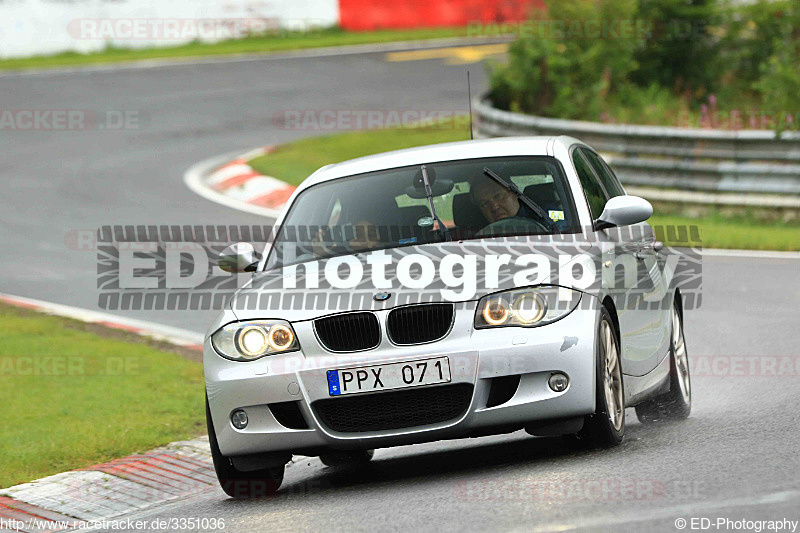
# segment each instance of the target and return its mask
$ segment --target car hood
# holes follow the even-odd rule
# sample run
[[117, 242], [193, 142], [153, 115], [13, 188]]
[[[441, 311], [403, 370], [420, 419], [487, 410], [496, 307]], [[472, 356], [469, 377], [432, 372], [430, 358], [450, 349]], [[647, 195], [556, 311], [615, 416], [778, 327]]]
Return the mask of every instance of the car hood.
[[[593, 243], [578, 241], [572, 236], [514, 237], [449, 242], [402, 247], [304, 262], [286, 267], [272, 268], [255, 274], [250, 282], [236, 293], [229, 304], [238, 319], [267, 318], [301, 321], [341, 312], [360, 310], [380, 310], [417, 303], [474, 301], [485, 295], [522, 286], [553, 284], [584, 290], [586, 286], [576, 284], [572, 273], [575, 263], [589, 261], [597, 264], [599, 250]], [[351, 275], [356, 275], [349, 283], [343, 282]]]

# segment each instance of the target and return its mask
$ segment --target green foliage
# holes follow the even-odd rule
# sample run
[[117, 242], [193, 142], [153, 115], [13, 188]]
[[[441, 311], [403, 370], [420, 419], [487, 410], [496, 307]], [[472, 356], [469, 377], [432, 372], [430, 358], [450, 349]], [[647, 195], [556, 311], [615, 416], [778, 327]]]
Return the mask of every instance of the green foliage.
[[496, 104], [509, 109], [565, 118], [596, 117], [602, 110], [604, 97], [627, 81], [628, 76], [636, 67], [634, 53], [640, 45], [640, 39], [633, 27], [637, 7], [636, 0], [567, 0], [551, 3], [544, 19], [552, 22], [532, 25], [534, 36], [519, 38], [509, 49], [510, 60], [507, 66], [493, 69], [491, 74], [492, 88], [491, 97]]
[[761, 95], [764, 109], [770, 112], [775, 119], [777, 129], [798, 129], [800, 123], [798, 97], [800, 93], [800, 35], [800, 6], [796, 1], [792, 3], [782, 3], [780, 10], [776, 12], [774, 34], [767, 36], [770, 40], [770, 55], [759, 66], [760, 77], [751, 86]]
[[491, 68], [491, 100], [500, 108], [539, 115], [562, 118], [673, 125], [715, 124], [708, 116], [750, 116], [755, 120], [736, 126], [737, 120], [727, 121], [729, 127], [756, 127], [799, 128], [800, 60], [800, 3], [796, 0], [758, 0], [746, 3], [735, 0], [558, 0], [542, 15], [552, 26], [559, 21], [576, 21], [586, 27], [589, 21], [601, 21], [604, 26], [620, 20], [630, 22], [635, 29], [631, 38], [615, 34], [588, 35], [537, 31], [524, 34], [511, 46], [508, 63]]
[[776, 37], [781, 34], [786, 23], [783, 13], [797, 11], [796, 0], [759, 0], [746, 4], [728, 4], [721, 11], [723, 15], [720, 31], [720, 35], [722, 55], [720, 61], [725, 67], [727, 78], [743, 86], [749, 86], [758, 80], [761, 74], [761, 66], [775, 53]]
[[709, 31], [716, 18], [716, 8], [714, 0], [640, 0], [638, 16], [651, 30], [643, 45], [636, 53], [638, 67], [631, 78], [642, 87], [656, 83], [677, 93], [688, 91], [692, 94], [702, 94], [713, 89], [717, 80], [718, 56], [719, 50], [716, 40], [712, 38]]
[[684, 99], [676, 98], [672, 92], [656, 83], [651, 83], [647, 88], [628, 83], [623, 85], [616, 91], [610, 94], [607, 101], [607, 110], [600, 114], [599, 120], [606, 123], [631, 123], [651, 125], [656, 125], [668, 123], [672, 125], [687, 126], [698, 121], [691, 112], [687, 103]]

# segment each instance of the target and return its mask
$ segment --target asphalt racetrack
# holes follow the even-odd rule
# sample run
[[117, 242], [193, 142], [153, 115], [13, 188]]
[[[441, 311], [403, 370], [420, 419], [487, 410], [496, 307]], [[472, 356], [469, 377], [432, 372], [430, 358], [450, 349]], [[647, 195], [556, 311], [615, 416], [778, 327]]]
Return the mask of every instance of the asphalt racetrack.
[[[316, 458], [290, 464], [281, 493], [269, 500], [232, 501], [215, 488], [190, 499], [141, 511], [136, 518], [225, 518], [225, 531], [308, 530], [566, 530], [679, 531], [680, 519], [703, 518], [741, 520], [797, 520], [800, 515], [800, 388], [797, 259], [756, 256], [705, 256], [703, 260], [703, 306], [686, 314], [686, 337], [693, 369], [694, 406], [690, 419], [657, 427], [640, 425], [630, 409], [624, 444], [606, 451], [569, 451], [556, 439], [535, 439], [522, 433], [487, 438], [442, 442], [377, 451], [373, 464], [361, 471], [325, 468]], [[181, 176], [194, 162], [222, 153], [282, 142], [322, 132], [284, 129], [273, 123], [274, 113], [289, 109], [466, 109], [465, 65], [451, 65], [441, 59], [389, 62], [383, 52], [326, 56], [283, 57], [169, 66], [0, 76], [0, 109], [43, 109], [126, 110], [138, 113], [140, 128], [131, 130], [25, 131], [0, 129], [0, 176], [2, 185], [0, 291], [97, 310], [96, 252], [76, 249], [69, 232], [114, 224], [266, 224], [270, 221], [214, 204], [187, 190]], [[141, 311], [124, 315], [203, 332], [215, 312]], [[484, 91], [487, 83], [483, 65], [472, 64], [473, 95]], [[760, 363], [766, 358], [794, 369], [794, 374], [775, 376]], [[745, 358], [760, 357], [753, 365]]]

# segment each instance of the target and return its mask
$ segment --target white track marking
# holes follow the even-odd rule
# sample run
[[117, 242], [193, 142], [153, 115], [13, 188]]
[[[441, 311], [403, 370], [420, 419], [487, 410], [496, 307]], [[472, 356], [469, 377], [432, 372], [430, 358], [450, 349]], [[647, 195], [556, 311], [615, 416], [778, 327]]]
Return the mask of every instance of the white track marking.
[[779, 259], [800, 259], [800, 252], [767, 251], [757, 250], [745, 250], [723, 249], [704, 249], [700, 252], [703, 256], [726, 257], [756, 258]]

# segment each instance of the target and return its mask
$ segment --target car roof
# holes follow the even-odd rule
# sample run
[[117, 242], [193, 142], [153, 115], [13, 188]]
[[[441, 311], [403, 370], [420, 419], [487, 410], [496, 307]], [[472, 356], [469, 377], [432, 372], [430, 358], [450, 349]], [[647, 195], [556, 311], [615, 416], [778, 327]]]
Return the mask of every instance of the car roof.
[[553, 141], [569, 145], [580, 142], [567, 136], [528, 136], [526, 137], [505, 137], [477, 140], [470, 140], [423, 146], [381, 153], [354, 159], [322, 167], [303, 182], [300, 188], [306, 188], [319, 183], [343, 177], [375, 171], [412, 165], [464, 159], [507, 156], [548, 156], [548, 142]]

